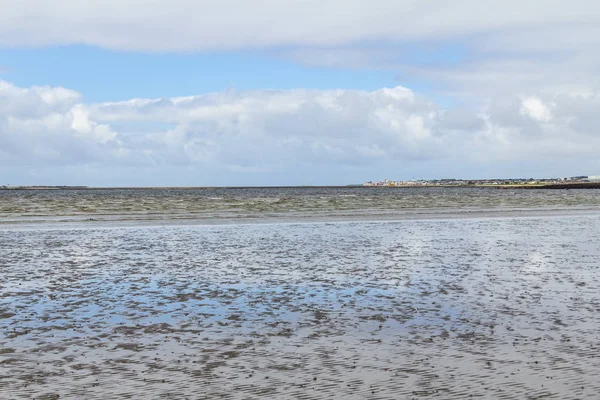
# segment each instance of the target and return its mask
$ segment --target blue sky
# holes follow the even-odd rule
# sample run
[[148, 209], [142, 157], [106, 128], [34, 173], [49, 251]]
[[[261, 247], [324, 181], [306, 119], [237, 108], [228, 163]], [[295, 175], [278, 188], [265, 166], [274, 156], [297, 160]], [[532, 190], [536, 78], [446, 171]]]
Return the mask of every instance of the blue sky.
[[187, 54], [148, 54], [106, 50], [88, 46], [77, 45], [45, 48], [0, 49], [0, 63], [6, 70], [1, 77], [20, 86], [47, 85], [68, 87], [84, 94], [86, 101], [94, 102], [127, 100], [134, 97], [157, 98], [195, 95], [234, 88], [239, 90], [313, 88], [318, 89], [333, 89], [340, 88], [370, 90], [400, 84], [397, 74], [389, 70], [363, 70], [305, 66], [266, 55], [246, 52]]
[[30, 184], [59, 183], [118, 185], [219, 184], [343, 184], [386, 177], [390, 179], [511, 176], [600, 174], [600, 163], [593, 149], [600, 147], [600, 79], [596, 73], [600, 64], [600, 7], [593, 1], [550, 2], [541, 8], [539, 2], [523, 0], [489, 1], [468, 0], [448, 6], [431, 0], [335, 0], [286, 2], [267, 0], [257, 3], [238, 0], [178, 0], [145, 2], [137, 0], [57, 0], [51, 3], [24, 0], [4, 4], [0, 19], [0, 180]]
[[[242, 90], [275, 89], [287, 90], [298, 88], [321, 89], [353, 89], [370, 91], [385, 87], [404, 86], [448, 104], [450, 100], [432, 90], [432, 83], [398, 71], [386, 65], [368, 65], [318, 66], [296, 62], [278, 55], [286, 50], [194, 53], [150, 53], [118, 51], [83, 45], [12, 48], [0, 48], [0, 64], [3, 70], [1, 78], [23, 87], [49, 85], [66, 87], [82, 93], [87, 102], [119, 101], [137, 97], [152, 98], [187, 96], [232, 89]], [[382, 48], [390, 53], [390, 59], [399, 64], [414, 65], [455, 65], [466, 56], [466, 49], [454, 44], [439, 46], [426, 45], [384, 46], [380, 44], [361, 45], [367, 48]]]

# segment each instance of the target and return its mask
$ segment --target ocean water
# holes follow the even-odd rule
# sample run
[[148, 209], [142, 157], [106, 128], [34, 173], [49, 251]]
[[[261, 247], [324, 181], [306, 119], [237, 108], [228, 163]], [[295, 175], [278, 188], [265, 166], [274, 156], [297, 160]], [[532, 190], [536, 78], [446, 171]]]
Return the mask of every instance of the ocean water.
[[97, 225], [101, 223], [124, 225], [139, 224], [206, 224], [343, 220], [385, 220], [434, 218], [475, 217], [501, 215], [563, 214], [567, 212], [594, 212], [600, 209], [600, 190], [509, 190], [477, 188], [266, 188], [168, 189], [56, 190], [40, 191], [0, 190], [0, 225], [29, 225], [34, 226], [58, 224], [63, 227], [68, 223]]
[[291, 399], [551, 398], [570, 399], [595, 398], [600, 390], [600, 318], [600, 216], [597, 212], [600, 191], [516, 191], [455, 189], [253, 189], [68, 192], [0, 192], [0, 399], [62, 398]]

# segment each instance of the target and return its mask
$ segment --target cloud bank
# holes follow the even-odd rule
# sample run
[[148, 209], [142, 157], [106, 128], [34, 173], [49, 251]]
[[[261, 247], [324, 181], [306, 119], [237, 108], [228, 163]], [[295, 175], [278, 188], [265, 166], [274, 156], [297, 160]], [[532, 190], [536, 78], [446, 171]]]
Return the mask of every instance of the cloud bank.
[[[540, 26], [548, 27], [575, 28], [590, 41], [590, 32], [600, 20], [600, 9], [594, 0], [573, 0], [567, 4], [559, 0], [536, 1], [530, 0], [515, 0], [493, 1], [466, 0], [451, 2], [415, 0], [318, 0], [296, 0], [283, 2], [279, 0], [248, 1], [230, 0], [176, 0], [164, 1], [128, 0], [58, 0], [51, 2], [40, 0], [23, 0], [19, 1], [3, 1], [0, 22], [0, 44], [13, 46], [67, 44], [79, 43], [124, 50], [177, 51], [234, 49], [250, 47], [292, 46], [330, 46], [370, 40], [413, 41], [496, 33], [507, 30], [512, 33], [497, 38], [493, 43], [503, 45], [502, 41], [516, 35], [521, 46], [537, 47], [541, 45], [532, 33], [526, 37], [517, 34], [525, 28], [531, 32]], [[574, 38], [561, 37], [560, 44], [570, 46]], [[554, 42], [545, 39], [546, 47]]]
[[33, 0], [5, 1], [0, 14], [0, 47], [47, 46], [82, 44], [115, 50], [145, 52], [221, 52], [244, 51], [282, 58], [298, 63], [339, 68], [386, 69], [397, 71], [399, 83], [426, 81], [442, 94], [478, 101], [485, 97], [521, 92], [598, 89], [600, 84], [597, 71], [600, 60], [600, 3], [593, 0], [572, 0], [567, 3], [561, 0], [511, 0], [497, 1], [465, 0], [450, 2], [427, 0], [295, 0], [291, 1], [191, 0], [150, 1], [142, 0], [59, 0], [53, 1]]
[[[0, 80], [0, 165], [7, 179], [48, 179], [44, 171], [60, 171], [66, 183], [103, 184], [169, 184], [167, 173], [180, 172], [177, 184], [200, 185], [223, 184], [345, 184], [380, 176], [366, 176], [374, 171], [388, 171], [395, 178], [407, 178], [416, 170], [426, 177], [443, 177], [452, 171], [470, 176], [514, 174], [514, 167], [525, 161], [530, 165], [525, 173], [546, 171], [545, 175], [568, 173], [594, 174], [600, 167], [595, 149], [600, 148], [599, 93], [540, 93], [499, 98], [475, 108], [458, 107], [446, 109], [404, 87], [386, 88], [370, 92], [351, 90], [291, 90], [227, 91], [183, 98], [139, 99], [110, 103], [85, 103], [80, 93], [61, 87], [39, 87], [21, 88]], [[166, 173], [164, 181], [159, 171]]]

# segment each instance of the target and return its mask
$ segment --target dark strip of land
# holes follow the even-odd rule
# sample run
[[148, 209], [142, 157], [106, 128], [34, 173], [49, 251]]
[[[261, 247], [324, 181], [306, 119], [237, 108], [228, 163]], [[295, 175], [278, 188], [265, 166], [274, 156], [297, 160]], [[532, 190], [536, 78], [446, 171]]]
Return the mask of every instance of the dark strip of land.
[[533, 187], [522, 186], [523, 188], [536, 189], [600, 189], [600, 182], [584, 182], [580, 183], [576, 183], [554, 184], [549, 184]]
[[555, 189], [559, 190], [578, 189], [600, 189], [600, 182], [579, 182], [575, 183], [530, 184], [484, 184], [444, 185], [436, 184], [384, 186], [368, 186], [356, 185], [334, 186], [270, 186], [216, 186], [150, 187], [98, 187], [76, 186], [22, 186], [4, 187], [0, 186], [0, 190], [189, 190], [212, 189], [337, 189], [360, 188], [371, 189], [375, 188], [388, 189], [398, 189], [435, 187], [474, 188], [518, 189]]

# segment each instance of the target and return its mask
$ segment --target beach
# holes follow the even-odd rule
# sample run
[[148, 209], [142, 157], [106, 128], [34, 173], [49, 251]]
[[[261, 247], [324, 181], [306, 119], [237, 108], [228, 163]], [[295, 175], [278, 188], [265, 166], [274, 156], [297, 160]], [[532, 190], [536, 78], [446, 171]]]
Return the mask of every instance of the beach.
[[[498, 206], [452, 218], [418, 218], [368, 221], [349, 218], [323, 221], [271, 218], [252, 223], [160, 225], [147, 223], [112, 224], [99, 221], [16, 223], [0, 226], [0, 399], [116, 398], [229, 399], [397, 399], [443, 398], [566, 399], [594, 398], [599, 390], [600, 274], [600, 218], [588, 200], [587, 211], [579, 205], [553, 212], [536, 209], [516, 215]], [[377, 213], [394, 209], [379, 207]]]

